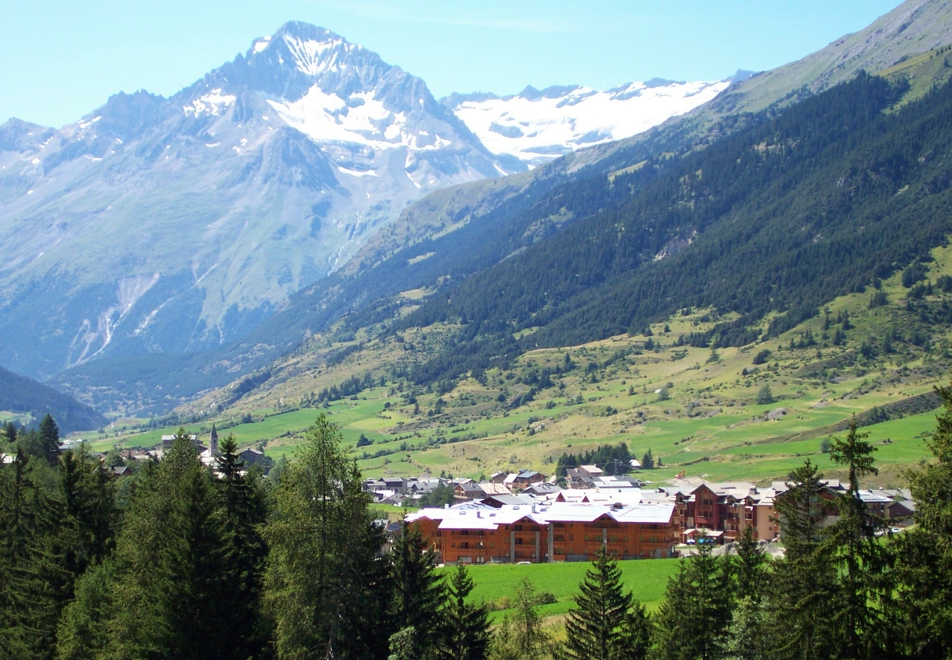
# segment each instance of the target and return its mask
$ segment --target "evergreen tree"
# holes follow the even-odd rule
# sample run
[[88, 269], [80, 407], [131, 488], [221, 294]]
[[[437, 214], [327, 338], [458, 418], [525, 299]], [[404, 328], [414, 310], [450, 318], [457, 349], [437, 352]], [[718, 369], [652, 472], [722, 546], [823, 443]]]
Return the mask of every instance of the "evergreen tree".
[[56, 659], [61, 660], [91, 660], [106, 657], [106, 650], [109, 644], [109, 635], [105, 623], [113, 617], [114, 607], [113, 590], [117, 582], [116, 569], [113, 559], [109, 558], [102, 563], [91, 566], [75, 584], [74, 598], [65, 608], [58, 624], [56, 650]]
[[2, 446], [3, 440], [13, 446], [17, 441], [17, 428], [13, 421], [8, 421], [4, 423], [1, 434], [0, 432], [0, 446]]
[[12, 512], [7, 548], [8, 552], [3, 561], [3, 625], [0, 631], [0, 650], [17, 649], [14, 656], [26, 660], [51, 658], [55, 643], [55, 630], [60, 611], [69, 596], [70, 574], [62, 565], [62, 550], [56, 533], [62, 517], [62, 506], [41, 487], [43, 483], [52, 479], [51, 468], [40, 458], [27, 459], [23, 451], [18, 451], [14, 464], [13, 482], [10, 489]]
[[769, 652], [770, 646], [770, 628], [763, 607], [749, 596], [743, 596], [733, 609], [731, 622], [728, 632], [728, 639], [725, 649], [725, 660], [766, 660], [771, 657]]
[[440, 613], [440, 623], [442, 630], [439, 656], [440, 660], [485, 660], [488, 651], [490, 639], [488, 613], [485, 606], [465, 603], [473, 588], [474, 584], [465, 567], [460, 563], [448, 581], [446, 602]]
[[[621, 572], [615, 560], [609, 557], [604, 548], [600, 548], [593, 563], [593, 567], [587, 571], [584, 581], [580, 584], [580, 593], [575, 597], [576, 609], [571, 610], [566, 625], [566, 640], [563, 656], [575, 660], [617, 660], [644, 657], [644, 649], [631, 628], [632, 618], [637, 616], [633, 611], [632, 595], [623, 591], [621, 581]], [[635, 642], [636, 649], [628, 648], [630, 642]]]
[[59, 430], [55, 421], [51, 415], [47, 414], [42, 418], [39, 426], [38, 441], [38, 455], [46, 459], [50, 465], [55, 465], [58, 460], [60, 441]]
[[427, 546], [419, 530], [414, 526], [404, 524], [400, 534], [394, 541], [391, 555], [392, 561], [392, 581], [394, 598], [393, 615], [394, 624], [399, 629], [413, 628], [417, 637], [414, 644], [422, 657], [432, 657], [436, 651], [441, 614], [440, 609], [446, 592], [441, 578], [435, 571], [435, 550]]
[[402, 629], [389, 637], [389, 645], [390, 653], [387, 660], [418, 660], [421, 656], [416, 644], [417, 635], [415, 628], [411, 627]]
[[633, 598], [622, 629], [622, 640], [621, 645], [623, 652], [619, 657], [625, 660], [643, 660], [648, 657], [651, 645], [652, 622], [643, 603]]
[[774, 564], [771, 576], [767, 606], [769, 610], [770, 623], [776, 634], [772, 651], [777, 658], [796, 658], [806, 660], [829, 658], [829, 645], [833, 635], [833, 603], [836, 597], [836, 566], [822, 524], [826, 514], [827, 501], [821, 496], [824, 489], [818, 469], [808, 459], [805, 464], [791, 474], [789, 490], [777, 499], [776, 506], [780, 519], [781, 535], [786, 551], [784, 559]]
[[736, 551], [735, 570], [737, 586], [736, 593], [737, 601], [749, 598], [753, 604], [759, 604], [762, 597], [767, 578], [766, 565], [766, 554], [755, 537], [753, 525], [747, 525], [735, 545]]
[[[147, 658], [235, 658], [233, 631], [228, 629], [230, 601], [229, 564], [232, 560], [217, 496], [210, 472], [201, 465], [189, 435], [180, 427], [171, 447], [158, 464], [146, 465], [137, 479], [122, 530], [117, 539], [115, 577], [112, 586], [104, 591], [111, 600], [98, 609], [109, 613], [109, 620], [99, 623], [109, 631], [105, 654], [109, 656]], [[79, 618], [75, 612], [66, 617]]]
[[878, 655], [875, 639], [882, 626], [878, 613], [879, 608], [872, 585], [875, 575], [882, 566], [880, 548], [874, 535], [882, 526], [882, 521], [875, 519], [860, 496], [860, 477], [879, 472], [873, 465], [872, 453], [876, 450], [866, 439], [868, 434], [858, 432], [855, 414], [850, 420], [848, 433], [845, 439], [833, 438], [830, 455], [833, 462], [848, 467], [849, 485], [847, 492], [839, 496], [836, 503], [840, 514], [839, 520], [832, 528], [831, 542], [836, 545], [836, 561], [841, 568], [834, 622], [838, 632], [834, 638], [839, 641], [839, 657], [850, 659], [868, 658]]
[[341, 432], [322, 413], [307, 431], [295, 461], [288, 465], [275, 490], [271, 521], [264, 531], [269, 550], [265, 577], [265, 603], [275, 624], [275, 646], [279, 658], [345, 658], [382, 657], [386, 655], [390, 629], [386, 612], [390, 590], [386, 563], [379, 556], [384, 541], [382, 532], [373, 522], [369, 509], [370, 497], [362, 491], [360, 472], [341, 450]]
[[255, 469], [244, 473], [245, 467], [237, 452], [237, 443], [232, 435], [228, 435], [220, 443], [216, 461], [219, 477], [216, 483], [220, 505], [223, 513], [224, 538], [230, 547], [225, 584], [228, 590], [228, 626], [235, 638], [234, 653], [236, 658], [259, 657], [268, 637], [260, 612], [264, 569], [267, 549], [259, 529], [267, 520], [267, 507], [260, 472]]
[[641, 464], [642, 469], [654, 469], [654, 458], [650, 447], [647, 452], [643, 456]]
[[895, 537], [890, 545], [895, 560], [893, 589], [889, 592], [892, 597], [887, 603], [888, 625], [891, 634], [887, 644], [895, 648], [895, 654], [915, 658], [952, 658], [952, 386], [935, 388], [943, 403], [943, 409], [937, 417], [937, 428], [927, 443], [934, 459], [909, 473], [910, 489], [916, 502], [915, 527]]
[[656, 652], [658, 660], [711, 660], [723, 657], [728, 630], [731, 619], [731, 571], [729, 562], [712, 555], [713, 546], [702, 538], [696, 547], [696, 554], [680, 563], [678, 575], [669, 580], [665, 601], [660, 608], [656, 618], [657, 626]]

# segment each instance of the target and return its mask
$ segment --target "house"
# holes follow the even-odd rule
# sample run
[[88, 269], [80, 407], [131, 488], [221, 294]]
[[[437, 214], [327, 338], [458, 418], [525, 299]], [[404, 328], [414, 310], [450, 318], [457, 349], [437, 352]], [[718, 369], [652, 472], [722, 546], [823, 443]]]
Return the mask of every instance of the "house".
[[423, 509], [407, 516], [407, 523], [417, 526], [427, 543], [434, 548], [443, 563], [459, 563], [592, 561], [599, 549], [604, 547], [613, 555], [623, 559], [672, 557], [680, 536], [674, 504], [577, 504], [556, 502], [544, 505], [506, 504], [496, 507], [472, 504], [444, 509]]
[[454, 487], [454, 497], [458, 500], [473, 500], [485, 498], [485, 492], [482, 487], [478, 483], [468, 480], [468, 482], [459, 483], [455, 483]]
[[523, 489], [522, 493], [537, 496], [555, 495], [562, 491], [562, 488], [553, 483], [542, 482], [533, 484]]
[[568, 468], [565, 476], [567, 486], [572, 489], [580, 489], [591, 488], [594, 484], [594, 480], [585, 473], [582, 472], [580, 468]]
[[263, 462], [265, 457], [264, 453], [256, 449], [248, 448], [238, 453], [238, 457], [247, 465], [259, 464]]
[[[725, 483], [704, 483], [692, 489], [676, 488], [668, 490], [673, 494], [683, 532], [682, 541], [686, 543], [694, 540], [696, 534], [687, 534], [693, 529], [720, 543], [729, 543], [737, 540], [747, 526], [753, 526], [755, 538], [762, 540], [774, 540], [779, 533], [775, 507], [776, 488], [759, 489], [752, 484], [744, 482], [729, 482]], [[782, 493], [787, 487], [778, 483]]]
[[486, 496], [503, 495], [512, 495], [511, 491], [504, 485], [490, 482], [482, 482], [478, 484], [483, 490]]

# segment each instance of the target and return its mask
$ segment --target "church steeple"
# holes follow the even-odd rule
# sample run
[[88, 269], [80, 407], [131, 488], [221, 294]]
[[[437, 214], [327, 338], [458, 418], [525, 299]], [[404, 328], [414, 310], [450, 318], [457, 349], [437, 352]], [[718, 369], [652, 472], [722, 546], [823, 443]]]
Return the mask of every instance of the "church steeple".
[[210, 444], [209, 448], [211, 456], [218, 456], [219, 452], [218, 441], [218, 436], [216, 428], [214, 422], [210, 436]]

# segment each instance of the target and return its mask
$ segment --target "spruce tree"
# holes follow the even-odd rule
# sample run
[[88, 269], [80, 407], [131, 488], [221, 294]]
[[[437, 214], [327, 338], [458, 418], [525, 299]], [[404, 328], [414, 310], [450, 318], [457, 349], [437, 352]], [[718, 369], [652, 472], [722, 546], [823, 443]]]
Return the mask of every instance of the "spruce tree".
[[713, 546], [702, 538], [698, 544], [694, 555], [681, 562], [678, 575], [669, 580], [665, 601], [660, 608], [656, 619], [657, 623], [656, 656], [659, 660], [713, 660], [723, 657], [728, 630], [731, 619], [731, 566], [725, 559], [713, 556]]
[[855, 415], [850, 418], [848, 434], [845, 439], [833, 438], [830, 455], [833, 462], [847, 467], [849, 478], [848, 491], [839, 496], [836, 502], [840, 516], [831, 531], [831, 542], [836, 545], [835, 558], [840, 567], [839, 588], [834, 617], [839, 645], [838, 656], [847, 659], [858, 659], [879, 655], [875, 640], [882, 626], [873, 582], [882, 565], [880, 546], [875, 535], [882, 527], [882, 522], [873, 516], [860, 496], [860, 477], [877, 473], [872, 455], [875, 449], [867, 440], [868, 433], [858, 433]]
[[50, 465], [56, 465], [59, 455], [60, 439], [58, 426], [51, 415], [47, 414], [42, 419], [39, 426], [38, 439], [38, 454], [47, 460]]
[[736, 543], [735, 573], [736, 577], [736, 597], [738, 601], [748, 597], [755, 604], [759, 603], [762, 597], [767, 578], [766, 565], [766, 554], [755, 537], [753, 525], [747, 525]]
[[226, 586], [229, 605], [227, 613], [228, 625], [235, 637], [234, 652], [236, 658], [259, 657], [266, 642], [267, 635], [261, 610], [264, 571], [267, 549], [260, 532], [267, 519], [267, 507], [259, 471], [245, 472], [245, 467], [237, 452], [237, 443], [231, 434], [221, 441], [216, 462], [219, 476], [215, 483], [223, 515], [224, 537], [229, 547]]
[[934, 459], [909, 473], [910, 490], [916, 503], [914, 518], [916, 526], [895, 537], [889, 546], [895, 559], [893, 588], [888, 592], [891, 596], [886, 606], [888, 627], [891, 634], [887, 644], [894, 647], [896, 655], [924, 658], [952, 658], [952, 386], [935, 388], [943, 403], [935, 430], [927, 442]]
[[535, 585], [527, 578], [523, 578], [517, 585], [513, 603], [513, 612], [505, 616], [499, 626], [492, 642], [490, 656], [491, 660], [543, 660], [549, 657], [552, 640], [548, 632], [543, 626], [536, 608]]
[[824, 489], [818, 469], [808, 460], [790, 475], [790, 487], [775, 503], [780, 518], [781, 536], [786, 550], [784, 559], [774, 563], [771, 575], [767, 607], [775, 636], [773, 652], [777, 658], [800, 658], [804, 660], [818, 660], [828, 657], [830, 641], [833, 636], [833, 604], [837, 596], [836, 581], [836, 567], [823, 523], [826, 513], [827, 500], [821, 497]]
[[231, 589], [228, 565], [232, 561], [221, 510], [210, 472], [199, 462], [196, 449], [184, 429], [179, 429], [172, 446], [157, 465], [146, 465], [137, 479], [123, 529], [117, 539], [115, 583], [109, 591], [113, 601], [106, 609], [112, 617], [103, 624], [109, 632], [106, 655], [121, 657], [236, 658], [233, 632], [228, 628]]
[[440, 613], [441, 636], [439, 651], [439, 660], [485, 660], [488, 651], [490, 639], [488, 612], [484, 605], [468, 604], [466, 600], [475, 586], [465, 567], [459, 564], [448, 581], [445, 603]]
[[435, 570], [435, 550], [428, 546], [416, 526], [405, 524], [394, 542], [391, 554], [392, 564], [392, 581], [394, 598], [393, 621], [398, 629], [413, 628], [417, 637], [416, 646], [422, 657], [432, 657], [435, 653], [438, 640], [437, 632], [441, 618], [440, 609], [446, 592], [441, 577]]
[[615, 560], [609, 557], [604, 548], [600, 548], [593, 563], [579, 587], [580, 592], [575, 598], [576, 608], [570, 611], [566, 624], [566, 640], [564, 656], [573, 660], [589, 660], [599, 659], [612, 660], [633, 657], [625, 646], [627, 639], [625, 631], [632, 608], [632, 594], [623, 592], [621, 581], [621, 572]]
[[[13, 421], [8, 421], [4, 423], [1, 434], [0, 432], [0, 446], [1, 448], [4, 441], [10, 445], [15, 445], [17, 441], [17, 428]], [[5, 451], [11, 451], [8, 447]]]

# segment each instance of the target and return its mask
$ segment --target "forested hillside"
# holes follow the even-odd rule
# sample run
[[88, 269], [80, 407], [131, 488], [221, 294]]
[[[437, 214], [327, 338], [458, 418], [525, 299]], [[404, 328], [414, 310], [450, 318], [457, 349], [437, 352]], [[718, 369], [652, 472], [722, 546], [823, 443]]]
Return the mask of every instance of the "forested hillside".
[[[746, 129], [682, 161], [651, 160], [638, 170], [601, 182], [606, 190], [637, 186], [639, 194], [601, 212], [454, 287], [449, 286], [396, 326], [402, 328], [446, 321], [463, 324], [457, 340], [447, 352], [416, 371], [418, 383], [450, 378], [534, 347], [579, 344], [627, 331], [633, 332], [682, 308], [707, 306], [742, 316], [691, 342], [719, 346], [748, 344], [762, 335], [773, 336], [816, 314], [819, 306], [840, 294], [861, 290], [918, 259], [927, 259], [930, 248], [944, 243], [950, 230], [952, 131], [952, 86], [945, 86], [895, 112], [887, 111], [904, 91], [880, 78], [865, 75], [797, 105], [778, 117]], [[766, 332], [754, 326], [769, 312], [776, 315]]]
[[36, 381], [13, 373], [0, 367], [0, 411], [30, 414], [37, 422], [47, 413], [58, 419], [60, 428], [66, 433], [100, 428], [106, 421], [104, 417], [91, 408], [70, 397]]

